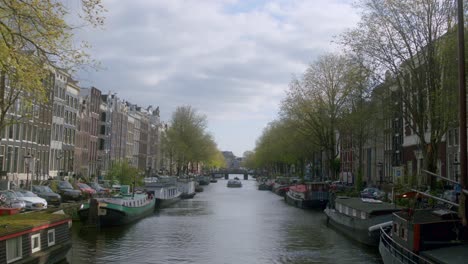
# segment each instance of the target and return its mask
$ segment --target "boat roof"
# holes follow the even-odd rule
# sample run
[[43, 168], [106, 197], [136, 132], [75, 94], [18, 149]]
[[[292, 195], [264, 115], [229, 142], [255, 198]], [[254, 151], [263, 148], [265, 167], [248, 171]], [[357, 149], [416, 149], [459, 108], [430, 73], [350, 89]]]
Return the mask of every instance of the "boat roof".
[[17, 233], [23, 231], [30, 230], [42, 226], [46, 226], [63, 221], [71, 220], [69, 216], [65, 214], [53, 213], [49, 210], [47, 211], [24, 213], [14, 215], [4, 216], [0, 217], [0, 241], [4, 237], [8, 235]]
[[437, 223], [451, 221], [460, 221], [458, 217], [457, 213], [449, 210], [441, 209], [431, 209], [429, 210], [425, 209], [423, 210], [413, 210], [410, 212], [407, 210], [396, 212], [395, 215], [407, 221], [411, 221], [415, 224], [424, 224]]
[[432, 250], [422, 251], [420, 254], [427, 259], [432, 260], [436, 263], [465, 263], [468, 258], [468, 245], [459, 245], [453, 246], [444, 247]]
[[239, 183], [242, 181], [235, 179], [229, 179], [228, 182], [239, 182]]
[[390, 213], [401, 210], [401, 208], [396, 206], [397, 205], [384, 202], [378, 200], [362, 198], [348, 197], [337, 197], [335, 201], [337, 203], [365, 212], [370, 214], [376, 212], [386, 212]]

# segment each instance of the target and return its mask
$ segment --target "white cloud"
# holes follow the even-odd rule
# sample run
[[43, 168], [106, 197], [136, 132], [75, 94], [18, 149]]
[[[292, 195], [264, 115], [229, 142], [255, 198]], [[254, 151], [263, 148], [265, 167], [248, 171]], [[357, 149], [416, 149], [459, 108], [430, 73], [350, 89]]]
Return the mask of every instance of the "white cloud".
[[[339, 0], [247, 1], [151, 0], [146, 1], [140, 0], [131, 1], [109, 0], [104, 2], [108, 11], [105, 31], [82, 31], [78, 36], [87, 39], [94, 47], [92, 51], [94, 57], [100, 60], [106, 70], [102, 72], [81, 74], [83, 84], [96, 86], [104, 91], [111, 90], [118, 92], [120, 96], [142, 105], [159, 105], [163, 118], [168, 119], [177, 105], [188, 104], [207, 114], [208, 120], [217, 120], [209, 129], [222, 132], [217, 127], [223, 123], [218, 120], [239, 122], [244, 119], [247, 127], [253, 122], [265, 125], [276, 116], [281, 99], [292, 75], [302, 73], [310, 62], [322, 52], [337, 49], [330, 44], [331, 38], [357, 22], [358, 17], [348, 3]], [[253, 144], [261, 131], [252, 131], [252, 140], [244, 145], [231, 136], [216, 135], [221, 149], [231, 149], [240, 154]]]

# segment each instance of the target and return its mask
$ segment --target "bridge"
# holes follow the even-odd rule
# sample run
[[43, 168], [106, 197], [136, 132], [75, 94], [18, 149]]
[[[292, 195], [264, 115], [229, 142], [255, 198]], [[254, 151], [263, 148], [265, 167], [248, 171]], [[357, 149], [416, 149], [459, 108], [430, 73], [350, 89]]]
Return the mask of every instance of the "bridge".
[[230, 169], [221, 169], [211, 173], [211, 176], [214, 178], [221, 178], [223, 177], [228, 180], [229, 174], [240, 174], [244, 175], [244, 179], [247, 180], [250, 173], [245, 169], [237, 169], [234, 168]]

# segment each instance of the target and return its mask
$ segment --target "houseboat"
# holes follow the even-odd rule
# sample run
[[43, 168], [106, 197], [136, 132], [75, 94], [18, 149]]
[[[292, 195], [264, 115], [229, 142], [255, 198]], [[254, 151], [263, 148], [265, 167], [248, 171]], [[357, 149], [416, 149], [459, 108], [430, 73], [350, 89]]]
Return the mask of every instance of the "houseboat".
[[336, 197], [335, 201], [330, 203], [328, 207], [324, 211], [327, 216], [327, 223], [339, 231], [361, 243], [372, 246], [378, 246], [380, 235], [380, 227], [385, 226], [390, 226], [392, 222], [392, 213], [401, 210], [396, 205], [372, 199], [362, 198]]
[[183, 177], [185, 178], [179, 178], [177, 181], [177, 186], [179, 190], [181, 193], [180, 198], [183, 199], [191, 199], [195, 196], [196, 192], [195, 190], [196, 186], [196, 185], [195, 181], [191, 178]]
[[116, 196], [103, 198], [97, 198], [91, 199], [87, 202], [82, 204], [78, 211], [79, 219], [86, 225], [102, 227], [124, 225], [149, 215], [154, 212], [155, 206], [155, 200], [152, 194], [144, 193], [122, 193]]
[[65, 259], [68, 252], [72, 246], [70, 229], [71, 225], [71, 221], [70, 217], [62, 213], [38, 212], [13, 215], [0, 217], [0, 224], [2, 228], [0, 228], [0, 263], [16, 264], [17, 263], [48, 263], [52, 264], [61, 262]]
[[314, 182], [312, 183], [298, 184], [290, 186], [285, 196], [285, 201], [289, 204], [297, 207], [306, 209], [308, 208], [312, 209], [316, 208], [324, 209], [328, 202], [329, 198], [329, 188], [328, 183], [322, 182]]
[[152, 193], [155, 199], [155, 205], [156, 209], [165, 208], [173, 204], [178, 202], [181, 198], [181, 194], [182, 194], [177, 185], [177, 180], [175, 177], [167, 176], [160, 176], [156, 177], [149, 177], [144, 179], [145, 185], [145, 189], [150, 193]]
[[379, 247], [379, 251], [385, 264], [428, 263], [467, 263], [468, 257], [468, 232], [467, 227], [463, 227], [461, 220], [455, 212], [445, 209], [423, 209], [419, 210], [408, 209], [393, 213], [393, 222], [390, 229], [382, 229]]

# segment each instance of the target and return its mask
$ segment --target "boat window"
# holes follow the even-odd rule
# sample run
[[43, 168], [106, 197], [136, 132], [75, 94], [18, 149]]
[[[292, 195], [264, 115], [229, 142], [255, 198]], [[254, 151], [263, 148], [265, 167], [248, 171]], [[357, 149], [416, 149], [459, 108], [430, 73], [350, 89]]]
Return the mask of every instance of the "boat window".
[[355, 218], [357, 215], [356, 209], [352, 209], [352, 214]]
[[349, 207], [345, 206], [344, 207], [344, 213], [347, 215], [349, 215]]
[[31, 236], [31, 247], [32, 253], [33, 253], [37, 252], [41, 250], [40, 235], [41, 234], [35, 234]]
[[22, 236], [19, 236], [14, 238], [6, 240], [6, 249], [7, 263], [9, 263], [13, 262], [22, 258]]
[[398, 223], [394, 223], [393, 226], [393, 232], [397, 235], [399, 235], [399, 224]]
[[362, 211], [361, 212], [361, 219], [366, 219], [366, 213]]
[[407, 235], [406, 228], [403, 226], [401, 226], [400, 229], [400, 235], [399, 235], [402, 239], [406, 241], [407, 239]]
[[47, 234], [48, 238], [48, 245], [49, 247], [55, 245], [55, 229], [52, 229], [48, 230]]

